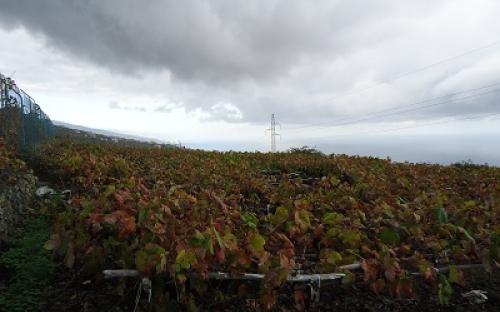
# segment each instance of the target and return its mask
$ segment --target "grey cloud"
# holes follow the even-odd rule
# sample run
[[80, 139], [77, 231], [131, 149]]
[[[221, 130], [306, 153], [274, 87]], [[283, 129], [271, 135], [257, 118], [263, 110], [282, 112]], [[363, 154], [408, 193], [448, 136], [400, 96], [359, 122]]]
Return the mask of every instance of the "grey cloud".
[[175, 103], [168, 103], [170, 104], [166, 104], [157, 106], [156, 107], [154, 110], [154, 112], [163, 113], [171, 113], [173, 110], [178, 109], [182, 107], [183, 106]]
[[113, 101], [111, 101], [108, 106], [111, 109], [122, 109], [122, 108], [117, 102]]
[[286, 75], [293, 65], [311, 58], [333, 54], [340, 54], [356, 46], [352, 39], [372, 43], [380, 39], [374, 28], [370, 30], [362, 27], [378, 18], [377, 14], [383, 14], [386, 9], [382, 6], [359, 1], [342, 2], [338, 1], [320, 1], [313, 3], [302, 1], [259, 1], [251, 2], [203, 1], [187, 0], [182, 2], [166, 0], [137, 1], [133, 0], [86, 1], [66, 0], [3, 0], [0, 15], [5, 25], [22, 25], [42, 35], [51, 43], [78, 56], [84, 56], [97, 63], [122, 72], [140, 72], [146, 69], [157, 70], [168, 69], [179, 79], [197, 79], [214, 82], [244, 79], [262, 79]]
[[234, 105], [230, 103], [217, 103], [208, 109], [204, 111], [205, 115], [201, 119], [210, 120], [215, 120], [236, 121], [241, 121], [244, 117], [240, 109]]
[[[468, 12], [452, 11], [466, 3], [446, 0], [405, 2], [383, 1], [296, 1], [280, 0], [240, 1], [154, 0], [146, 1], [124, 0], [0, 0], [0, 24], [5, 28], [22, 27], [44, 39], [48, 46], [65, 52], [73, 57], [87, 60], [120, 75], [134, 79], [169, 72], [175, 85], [169, 94], [188, 111], [200, 110], [208, 116], [204, 120], [224, 120], [232, 122], [267, 122], [269, 115], [274, 112], [283, 123], [304, 123], [333, 122], [339, 118], [354, 116], [358, 118], [381, 109], [388, 109], [423, 99], [441, 96], [489, 83], [500, 73], [500, 63], [493, 50], [454, 62], [365, 92], [366, 87], [463, 51], [491, 41], [500, 25], [494, 13], [498, 5], [487, 1], [478, 1], [475, 24], [466, 28], [459, 20]], [[453, 115], [499, 112], [498, 93], [468, 101], [400, 114], [378, 120], [430, 119]], [[116, 102], [117, 109], [170, 113], [175, 107], [168, 104], [154, 108], [121, 106]], [[160, 82], [153, 89], [162, 90]], [[231, 107], [219, 103], [231, 103]]]
[[117, 110], [135, 111], [142, 112], [147, 112], [148, 110], [146, 107], [142, 106], [124, 106], [114, 101], [111, 101], [108, 106], [110, 109]]

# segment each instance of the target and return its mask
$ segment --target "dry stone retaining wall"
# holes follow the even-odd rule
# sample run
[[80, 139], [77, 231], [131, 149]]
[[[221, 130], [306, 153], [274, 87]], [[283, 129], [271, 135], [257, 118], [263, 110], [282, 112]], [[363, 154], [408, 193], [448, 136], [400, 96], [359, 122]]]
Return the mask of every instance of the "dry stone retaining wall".
[[29, 210], [33, 207], [35, 197], [36, 185], [36, 178], [32, 173], [28, 172], [26, 173], [17, 173], [10, 177], [7, 181], [0, 179], [0, 246], [1, 246], [9, 242], [16, 230], [23, 222], [27, 218]]

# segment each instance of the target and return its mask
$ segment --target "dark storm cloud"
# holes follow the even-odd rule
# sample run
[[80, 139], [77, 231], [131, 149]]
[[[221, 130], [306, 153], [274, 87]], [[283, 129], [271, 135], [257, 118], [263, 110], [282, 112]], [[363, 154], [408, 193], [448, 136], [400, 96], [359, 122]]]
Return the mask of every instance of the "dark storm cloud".
[[[459, 52], [477, 46], [471, 40], [484, 35], [486, 44], [490, 42], [487, 32], [499, 25], [496, 19], [480, 18], [470, 24], [477, 24], [469, 38], [455, 19], [447, 20], [441, 12], [451, 11], [447, 15], [470, 18], [469, 12], [451, 12], [461, 6], [454, 1], [432, 1], [398, 2], [385, 0], [377, 1], [299, 1], [277, 0], [245, 1], [152, 0], [148, 1], [124, 0], [0, 0], [0, 24], [5, 28], [22, 27], [46, 40], [48, 46], [66, 52], [74, 57], [84, 59], [122, 75], [152, 75], [156, 72], [169, 71], [173, 79], [185, 92], [175, 100], [190, 110], [201, 109], [215, 119], [237, 122], [243, 121], [258, 122], [266, 121], [269, 114], [274, 111], [284, 123], [328, 122], [335, 116], [362, 116], [372, 111], [403, 105], [414, 100], [443, 95], [488, 83], [500, 73], [498, 57], [490, 57], [488, 62], [464, 62], [453, 68], [445, 66], [431, 76], [422, 75], [412, 79], [412, 84], [384, 85], [371, 91], [349, 94], [349, 90], [363, 90], [365, 85], [376, 83], [434, 61], [436, 56]], [[442, 105], [427, 109], [398, 115], [399, 119], [422, 119], [446, 116], [500, 111], [497, 93], [488, 97], [452, 105]], [[155, 111], [169, 113], [172, 106], [160, 106]], [[484, 14], [495, 10], [480, 8]], [[455, 49], [448, 48], [461, 41]]]
[[[354, 39], [368, 45], [381, 39], [374, 29], [363, 28], [379, 19], [386, 9], [382, 6], [362, 1], [341, 2], [337, 1], [241, 1], [153, 0], [147, 1], [125, 0], [48, 0], [44, 1], [30, 0], [2, 0], [0, 16], [4, 26], [22, 25], [32, 31], [43, 35], [53, 44], [79, 56], [85, 56], [95, 62], [122, 72], [134, 72], [149, 69], [157, 70], [168, 69], [181, 79], [200, 79], [207, 82], [228, 81], [243, 79], [260, 79], [285, 75], [295, 64], [310, 58], [345, 52], [357, 45]], [[396, 5], [390, 10], [397, 11], [401, 8]], [[405, 10], [412, 10], [413, 5], [409, 5]]]
[[[316, 54], [339, 45], [340, 36], [347, 25], [343, 25], [342, 20], [346, 20], [353, 14], [351, 6], [323, 3], [318, 10], [304, 2], [272, 1], [243, 2], [211, 1], [161, 1], [157, 0], [147, 1], [123, 0], [98, 1], [52, 0], [43, 1], [31, 0], [6, 0], [1, 3], [1, 18], [5, 25], [22, 25], [45, 36], [50, 42], [77, 55], [83, 55], [95, 62], [123, 72], [133, 72], [145, 69], [168, 69], [181, 79], [228, 80], [247, 78], [260, 79], [286, 72], [290, 65], [298, 61], [300, 57], [311, 53]], [[352, 24], [362, 23], [362, 18], [350, 20]]]

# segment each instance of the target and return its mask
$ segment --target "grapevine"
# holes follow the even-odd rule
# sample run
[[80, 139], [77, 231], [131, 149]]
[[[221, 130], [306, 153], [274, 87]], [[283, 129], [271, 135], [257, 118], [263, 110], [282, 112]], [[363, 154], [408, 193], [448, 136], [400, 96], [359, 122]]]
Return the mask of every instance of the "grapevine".
[[[439, 295], [445, 297], [449, 283], [462, 283], [461, 265], [480, 264], [489, 270], [499, 265], [500, 257], [500, 169], [486, 166], [446, 166], [423, 164], [398, 163], [377, 158], [297, 153], [257, 153], [217, 152], [149, 147], [132, 148], [116, 144], [98, 145], [56, 141], [45, 146], [40, 156], [45, 175], [61, 188], [72, 189], [72, 195], [67, 204], [54, 212], [54, 232], [45, 247], [61, 257], [67, 268], [77, 267], [91, 275], [98, 276], [104, 269], [133, 269], [145, 277], [164, 276], [174, 278], [181, 286], [194, 273], [202, 279], [217, 271], [232, 274], [263, 274], [261, 303], [268, 308], [275, 303], [277, 291], [289, 277], [299, 273], [314, 274], [344, 272], [347, 280], [356, 279], [355, 275], [341, 268], [357, 263], [362, 272], [362, 280], [374, 293], [387, 293], [399, 298], [415, 296], [414, 275], [423, 276], [426, 282], [440, 286]], [[437, 271], [436, 267], [448, 267], [446, 276]]]

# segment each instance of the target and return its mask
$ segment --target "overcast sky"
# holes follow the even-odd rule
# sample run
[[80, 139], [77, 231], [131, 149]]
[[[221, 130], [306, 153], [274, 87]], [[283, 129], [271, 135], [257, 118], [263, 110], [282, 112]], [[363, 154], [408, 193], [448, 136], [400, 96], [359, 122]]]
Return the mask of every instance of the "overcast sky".
[[500, 0], [341, 1], [315, 1], [265, 0], [254, 1], [148, 0], [0, 0], [0, 73], [13, 76], [20, 87], [33, 96], [52, 119], [97, 128], [107, 129], [182, 143], [192, 147], [223, 149], [269, 150], [269, 136], [264, 133], [273, 112], [282, 126], [278, 147], [283, 150], [291, 146], [314, 145], [327, 152], [390, 156], [398, 160], [449, 162], [468, 159], [500, 165], [500, 18]]

